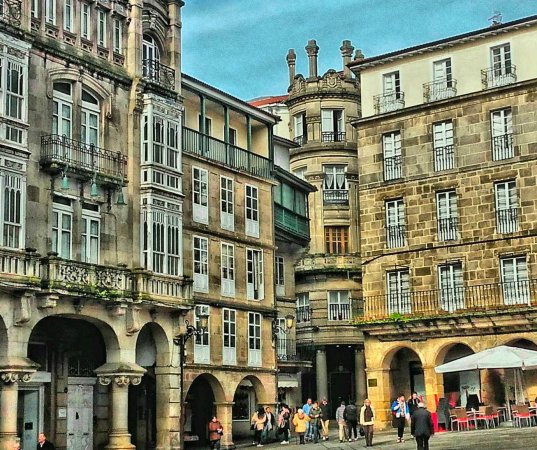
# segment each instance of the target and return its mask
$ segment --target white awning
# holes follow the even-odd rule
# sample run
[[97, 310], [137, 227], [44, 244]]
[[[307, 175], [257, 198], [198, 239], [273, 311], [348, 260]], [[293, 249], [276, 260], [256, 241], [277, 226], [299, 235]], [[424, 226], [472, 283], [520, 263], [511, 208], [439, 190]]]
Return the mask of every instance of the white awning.
[[287, 374], [280, 374], [279, 373], [277, 382], [278, 388], [298, 388], [299, 386], [298, 380], [296, 376], [291, 375]]

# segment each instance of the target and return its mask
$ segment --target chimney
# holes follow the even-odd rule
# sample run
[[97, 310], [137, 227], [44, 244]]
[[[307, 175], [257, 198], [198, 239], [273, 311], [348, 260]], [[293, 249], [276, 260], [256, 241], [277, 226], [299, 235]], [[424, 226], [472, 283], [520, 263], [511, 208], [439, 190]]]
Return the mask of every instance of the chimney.
[[349, 67], [347, 66], [351, 61], [352, 54], [354, 50], [350, 40], [344, 40], [340, 49], [343, 60], [343, 68], [344, 76], [347, 80], [352, 78], [352, 73]]
[[317, 79], [318, 75], [317, 68], [317, 57], [319, 48], [316, 44], [316, 40], [309, 40], [307, 45], [305, 49], [308, 55], [309, 61], [309, 79]]
[[357, 49], [354, 56], [354, 60], [361, 60], [365, 59], [364, 55], [361, 50], [362, 49]]
[[289, 83], [290, 87], [293, 84], [295, 76], [295, 69], [296, 55], [294, 49], [289, 49], [288, 52], [286, 59], [287, 60], [289, 76]]

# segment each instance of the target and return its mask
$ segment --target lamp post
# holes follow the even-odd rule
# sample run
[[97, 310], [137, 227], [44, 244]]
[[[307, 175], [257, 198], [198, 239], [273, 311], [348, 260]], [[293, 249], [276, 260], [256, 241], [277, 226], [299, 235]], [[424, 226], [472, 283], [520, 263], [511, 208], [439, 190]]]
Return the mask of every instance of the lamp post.
[[184, 376], [185, 354], [185, 348], [186, 342], [193, 336], [202, 335], [207, 331], [209, 316], [206, 314], [198, 314], [197, 318], [199, 322], [199, 327], [197, 328], [186, 319], [184, 322], [184, 331], [183, 331], [174, 337], [173, 341], [175, 345], [179, 346], [180, 358], [180, 415], [179, 428], [180, 450], [184, 450], [184, 425], [185, 423], [184, 410], [185, 412], [184, 403], [186, 396], [184, 396]]
[[[294, 316], [290, 315], [285, 315], [285, 322], [284, 326], [279, 325], [277, 317], [272, 323], [272, 337], [276, 344], [276, 352], [278, 357], [278, 348], [279, 346], [278, 341], [280, 332], [286, 335], [290, 333], [294, 325], [295, 320]], [[286, 348], [287, 351], [287, 345]]]

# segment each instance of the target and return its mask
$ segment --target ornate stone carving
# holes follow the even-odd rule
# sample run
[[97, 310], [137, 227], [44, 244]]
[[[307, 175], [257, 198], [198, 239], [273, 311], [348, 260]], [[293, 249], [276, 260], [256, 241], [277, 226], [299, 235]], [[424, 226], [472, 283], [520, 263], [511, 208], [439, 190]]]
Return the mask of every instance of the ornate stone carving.
[[31, 302], [35, 300], [35, 293], [31, 291], [25, 291], [20, 297], [17, 302], [17, 306], [14, 310], [14, 322], [16, 326], [22, 326], [30, 320], [31, 316]]
[[126, 315], [126, 325], [127, 335], [132, 335], [138, 332], [141, 328], [141, 326], [139, 314], [140, 308], [136, 306], [132, 305], [127, 308]]
[[114, 382], [118, 387], [128, 387], [129, 384], [134, 385], [139, 385], [141, 382], [142, 374], [108, 374], [104, 375], [100, 375], [98, 378], [100, 385], [109, 385]]
[[5, 383], [29, 382], [34, 372], [28, 372], [13, 370], [15, 371], [6, 371], [0, 373], [0, 379]]
[[322, 80], [322, 87], [327, 88], [341, 88], [342, 85], [340, 76], [339, 75], [334, 69], [330, 69], [323, 75]]

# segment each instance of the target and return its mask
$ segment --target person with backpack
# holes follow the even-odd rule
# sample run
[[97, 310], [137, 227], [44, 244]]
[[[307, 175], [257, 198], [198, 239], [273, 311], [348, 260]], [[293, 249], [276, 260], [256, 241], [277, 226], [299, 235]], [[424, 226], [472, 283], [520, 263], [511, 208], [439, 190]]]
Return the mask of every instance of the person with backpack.
[[391, 409], [394, 416], [394, 423], [396, 426], [398, 431], [398, 435], [397, 442], [400, 443], [404, 442], [404, 430], [406, 423], [406, 421], [410, 419], [410, 417], [408, 405], [403, 394], [402, 394], [395, 400], [394, 400], [391, 406]]
[[343, 402], [342, 400], [340, 405], [336, 410], [336, 422], [338, 423], [339, 433], [339, 439], [340, 443], [344, 443], [342, 442], [347, 439], [346, 422], [344, 418], [344, 414], [346, 406], [344, 400]]
[[283, 439], [281, 442], [282, 445], [289, 444], [290, 417], [290, 410], [287, 404], [282, 404], [280, 408], [280, 412], [278, 416], [278, 434], [283, 434]]
[[353, 400], [351, 400], [344, 410], [344, 418], [347, 423], [348, 433], [348, 438], [349, 436], [348, 442], [355, 441], [358, 439], [357, 422], [358, 424], [358, 411], [356, 406]]

